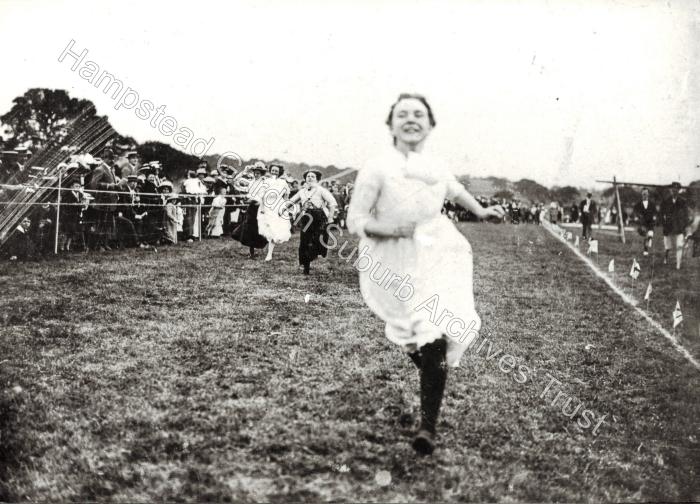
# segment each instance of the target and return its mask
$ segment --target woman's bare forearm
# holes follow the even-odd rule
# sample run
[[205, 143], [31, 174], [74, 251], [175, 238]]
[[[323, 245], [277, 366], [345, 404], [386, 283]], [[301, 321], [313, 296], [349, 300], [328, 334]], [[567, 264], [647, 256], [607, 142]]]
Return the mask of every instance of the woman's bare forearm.
[[482, 206], [469, 192], [465, 190], [455, 198], [455, 202], [462, 206], [464, 208], [470, 211], [474, 214], [479, 218], [483, 218], [485, 214], [484, 208]]

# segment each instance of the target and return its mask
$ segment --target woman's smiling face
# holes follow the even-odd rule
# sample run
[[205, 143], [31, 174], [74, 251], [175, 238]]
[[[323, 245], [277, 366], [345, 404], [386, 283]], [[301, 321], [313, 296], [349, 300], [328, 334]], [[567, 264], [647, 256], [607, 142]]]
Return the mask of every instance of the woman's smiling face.
[[427, 108], [420, 100], [413, 98], [404, 98], [399, 101], [394, 108], [392, 116], [391, 129], [392, 135], [400, 142], [410, 145], [416, 145], [422, 142], [428, 135], [432, 129]]

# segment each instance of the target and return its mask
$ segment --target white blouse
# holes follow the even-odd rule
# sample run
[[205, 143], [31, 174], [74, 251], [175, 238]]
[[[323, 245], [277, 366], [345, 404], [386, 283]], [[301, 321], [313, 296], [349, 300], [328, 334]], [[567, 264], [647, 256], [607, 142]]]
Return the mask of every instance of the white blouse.
[[407, 158], [394, 148], [371, 161], [358, 173], [347, 219], [348, 230], [364, 237], [364, 225], [373, 215], [378, 219], [399, 224], [426, 222], [441, 214], [445, 199], [453, 199], [467, 190], [457, 180], [441, 160], [428, 155], [410, 152]]
[[327, 216], [331, 216], [337, 206], [337, 202], [331, 193], [322, 186], [317, 185], [313, 187], [306, 186], [298, 191], [291, 200], [293, 202], [299, 201], [302, 207], [306, 204], [310, 203], [317, 208], [322, 208]]

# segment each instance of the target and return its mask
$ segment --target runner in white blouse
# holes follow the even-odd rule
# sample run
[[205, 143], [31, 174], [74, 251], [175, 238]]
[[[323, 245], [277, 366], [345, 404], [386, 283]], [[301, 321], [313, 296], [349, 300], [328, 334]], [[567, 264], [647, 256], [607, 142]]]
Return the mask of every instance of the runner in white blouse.
[[276, 244], [288, 241], [291, 236], [291, 224], [288, 216], [283, 210], [284, 201], [290, 192], [287, 182], [280, 177], [284, 174], [284, 167], [279, 164], [269, 164], [268, 169], [269, 176], [265, 180], [264, 190], [260, 202], [258, 217], [258, 226], [260, 234], [268, 240], [268, 249], [265, 261], [270, 261]]
[[301, 202], [301, 213], [295, 222], [301, 225], [299, 252], [299, 263], [303, 266], [305, 276], [310, 273], [310, 263], [319, 256], [326, 257], [329, 240], [329, 236], [327, 228], [329, 218], [334, 215], [337, 204], [335, 199], [330, 192], [318, 183], [322, 175], [319, 170], [309, 170], [302, 175], [306, 182], [305, 186], [290, 199], [290, 203]]
[[504, 212], [500, 206], [484, 208], [466, 190], [440, 160], [422, 152], [427, 137], [436, 123], [426, 99], [418, 95], [401, 95], [391, 109], [387, 122], [395, 144], [369, 163], [358, 173], [347, 217], [348, 230], [360, 236], [360, 256], [368, 257], [355, 264], [360, 273], [360, 289], [369, 308], [386, 322], [386, 335], [389, 340], [402, 346], [421, 370], [421, 426], [412, 446], [420, 453], [432, 454], [437, 419], [446, 381], [447, 365], [456, 367], [466, 348], [477, 335], [482, 322], [475, 310], [472, 283], [472, 251], [469, 242], [441, 212], [445, 198], [454, 201], [481, 218], [492, 216], [502, 218]]

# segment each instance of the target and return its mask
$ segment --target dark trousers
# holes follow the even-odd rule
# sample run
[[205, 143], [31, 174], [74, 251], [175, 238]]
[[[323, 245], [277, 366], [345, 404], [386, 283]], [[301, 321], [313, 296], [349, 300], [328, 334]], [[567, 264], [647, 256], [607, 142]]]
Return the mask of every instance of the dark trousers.
[[583, 230], [582, 232], [583, 238], [590, 238], [592, 235], [592, 219], [590, 216], [586, 216], [586, 214], [582, 214], [581, 219]]
[[97, 218], [95, 231], [97, 246], [108, 246], [110, 241], [114, 239], [115, 235], [115, 230], [114, 211], [110, 209], [98, 209], [96, 212], [96, 218]]
[[117, 240], [120, 247], [134, 247], [138, 245], [139, 239], [134, 223], [126, 217], [117, 216], [116, 220]]

